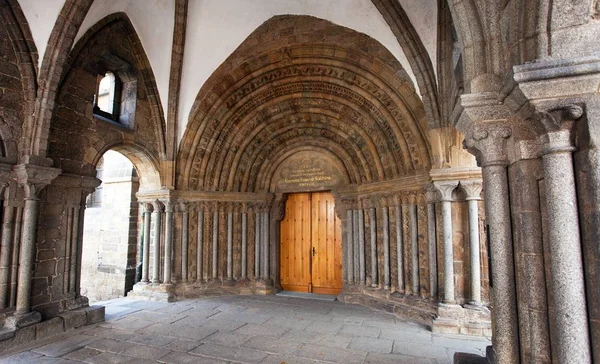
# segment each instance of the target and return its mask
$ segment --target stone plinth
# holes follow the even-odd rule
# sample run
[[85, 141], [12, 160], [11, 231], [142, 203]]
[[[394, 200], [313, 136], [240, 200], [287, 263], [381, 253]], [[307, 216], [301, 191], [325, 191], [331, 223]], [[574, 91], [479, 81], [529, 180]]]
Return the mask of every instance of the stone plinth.
[[440, 303], [437, 310], [437, 317], [433, 320], [432, 329], [433, 332], [479, 336], [492, 336], [491, 316], [490, 310], [484, 306], [474, 305], [464, 305], [464, 306]]

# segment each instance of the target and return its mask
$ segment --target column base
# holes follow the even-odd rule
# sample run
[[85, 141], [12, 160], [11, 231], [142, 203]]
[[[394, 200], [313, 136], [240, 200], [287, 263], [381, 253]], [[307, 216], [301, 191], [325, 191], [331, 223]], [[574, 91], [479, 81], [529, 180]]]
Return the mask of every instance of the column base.
[[436, 317], [433, 321], [432, 328], [432, 332], [491, 337], [492, 333], [491, 322], [491, 314], [488, 308], [484, 306], [467, 304], [463, 306], [455, 304], [439, 303]]
[[257, 281], [255, 285], [255, 294], [262, 295], [272, 295], [276, 293], [276, 291], [274, 287], [273, 286], [273, 281], [270, 279], [262, 280], [262, 279], [258, 281]]
[[144, 300], [166, 302], [173, 302], [175, 298], [174, 290], [175, 286], [174, 284], [144, 283], [140, 283], [133, 285], [133, 290], [128, 292], [127, 297], [138, 300]]
[[13, 329], [17, 329], [32, 325], [41, 322], [42, 317], [40, 313], [36, 311], [32, 311], [24, 314], [16, 314], [12, 316], [6, 318], [5, 322], [4, 327]]

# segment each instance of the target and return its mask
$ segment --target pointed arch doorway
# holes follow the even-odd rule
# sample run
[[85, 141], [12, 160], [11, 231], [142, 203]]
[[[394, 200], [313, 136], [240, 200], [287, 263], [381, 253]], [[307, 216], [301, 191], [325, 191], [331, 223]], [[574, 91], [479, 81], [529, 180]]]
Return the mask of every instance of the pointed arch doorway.
[[342, 241], [341, 220], [336, 216], [334, 198], [331, 192], [289, 193], [286, 203], [285, 216], [280, 225], [280, 282], [283, 290], [324, 294], [338, 294], [342, 288]]

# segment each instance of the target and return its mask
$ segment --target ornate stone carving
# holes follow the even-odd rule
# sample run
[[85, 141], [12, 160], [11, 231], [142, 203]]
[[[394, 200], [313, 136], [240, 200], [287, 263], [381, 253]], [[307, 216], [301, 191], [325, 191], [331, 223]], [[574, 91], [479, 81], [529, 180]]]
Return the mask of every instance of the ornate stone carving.
[[573, 151], [575, 149], [571, 134], [575, 121], [579, 119], [583, 116], [584, 112], [583, 108], [578, 105], [567, 105], [569, 106], [543, 111], [538, 111], [537, 115], [540, 122], [548, 133], [542, 135], [541, 140], [543, 144], [542, 154], [565, 151]]
[[483, 186], [483, 180], [469, 180], [467, 181], [460, 181], [460, 186], [465, 193], [467, 200], [477, 200], [481, 199], [481, 194]]
[[441, 197], [441, 201], [453, 201], [452, 194], [454, 190], [458, 187], [459, 182], [457, 181], [437, 181], [433, 183], [435, 187], [438, 191]]
[[508, 158], [506, 154], [506, 141], [512, 134], [511, 128], [505, 124], [500, 122], [483, 123], [473, 124], [468, 131], [463, 142], [463, 147], [468, 150], [471, 154], [475, 155], [479, 166], [483, 167], [493, 165], [508, 165]]
[[42, 189], [51, 183], [62, 171], [59, 169], [29, 164], [21, 164], [13, 167], [14, 176], [18, 184], [23, 187], [25, 194], [25, 199], [38, 199]]

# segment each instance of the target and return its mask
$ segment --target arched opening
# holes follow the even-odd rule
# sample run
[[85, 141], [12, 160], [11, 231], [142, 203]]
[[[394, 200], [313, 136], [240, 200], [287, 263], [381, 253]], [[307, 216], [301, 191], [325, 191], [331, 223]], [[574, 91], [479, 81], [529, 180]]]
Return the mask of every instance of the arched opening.
[[131, 161], [121, 153], [110, 149], [102, 157], [97, 166], [97, 176], [102, 182], [88, 198], [86, 204], [82, 250], [81, 285], [81, 294], [87, 297], [91, 302], [116, 298], [126, 296], [136, 282], [140, 279], [136, 273], [141, 252], [139, 248], [138, 235], [139, 207], [135, 196], [139, 189], [139, 179], [137, 171]]

